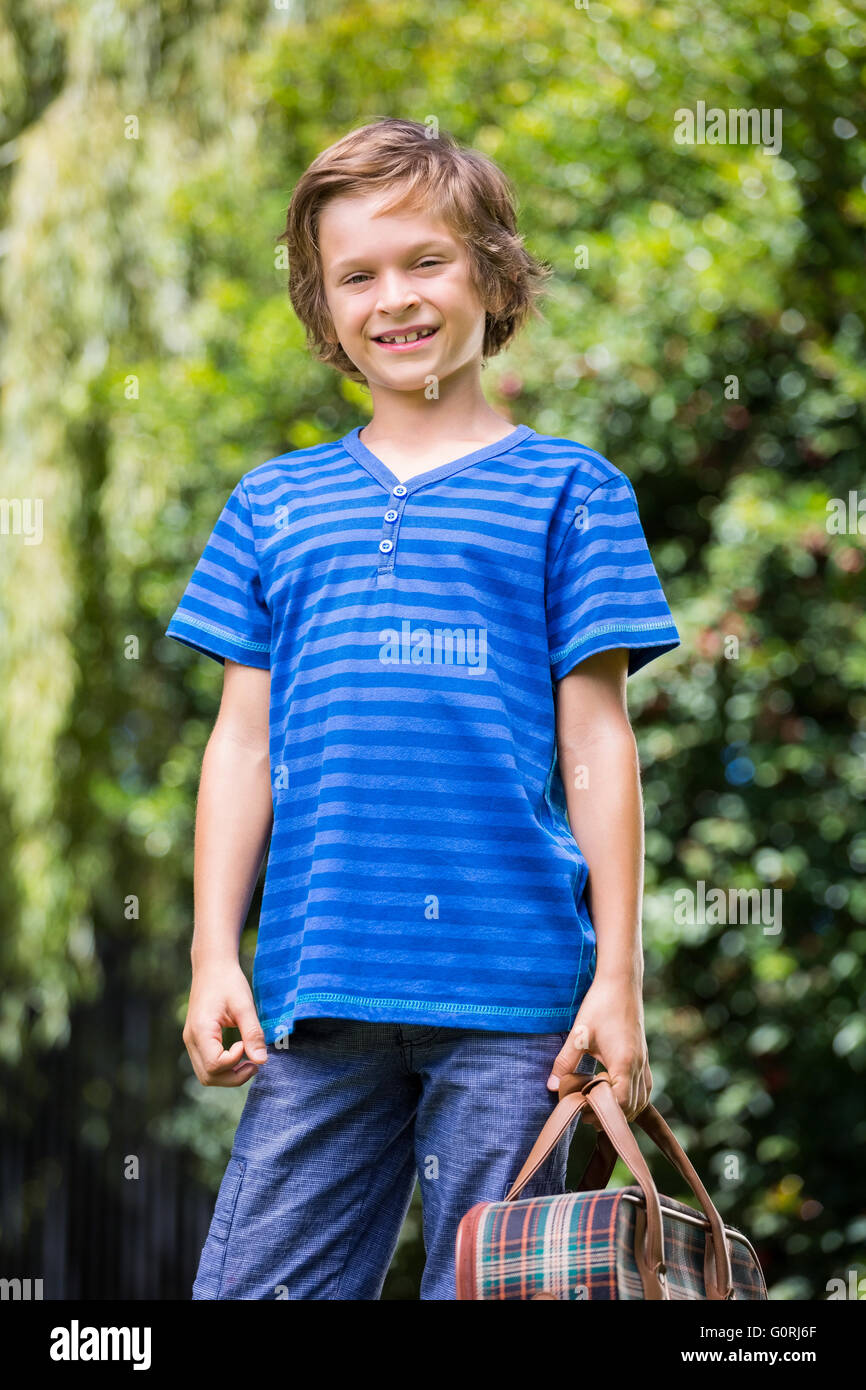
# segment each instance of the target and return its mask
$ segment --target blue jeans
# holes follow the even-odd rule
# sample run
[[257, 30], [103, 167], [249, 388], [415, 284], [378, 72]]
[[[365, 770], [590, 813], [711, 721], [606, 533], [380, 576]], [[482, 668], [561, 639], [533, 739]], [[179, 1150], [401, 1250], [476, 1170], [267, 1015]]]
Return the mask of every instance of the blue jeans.
[[[299, 1020], [281, 1046], [268, 1045], [268, 1058], [251, 1082], [193, 1287], [193, 1300], [273, 1299], [378, 1300], [417, 1181], [421, 1182], [426, 1261], [419, 1295], [423, 1301], [455, 1299], [454, 1247], [459, 1220], [477, 1201], [502, 1201], [558, 1099], [545, 1082], [568, 1033], [534, 1034], [314, 1018]], [[574, 1120], [547, 1160], [521, 1192], [521, 1197], [563, 1192], [569, 1146], [578, 1121]]]

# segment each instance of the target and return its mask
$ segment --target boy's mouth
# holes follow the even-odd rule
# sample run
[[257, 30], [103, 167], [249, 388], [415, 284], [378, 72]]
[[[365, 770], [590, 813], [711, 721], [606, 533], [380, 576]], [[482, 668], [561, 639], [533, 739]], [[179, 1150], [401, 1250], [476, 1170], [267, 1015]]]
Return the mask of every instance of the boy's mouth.
[[391, 352], [406, 352], [420, 348], [438, 332], [438, 328], [426, 328], [405, 333], [393, 332], [372, 339], [376, 344]]

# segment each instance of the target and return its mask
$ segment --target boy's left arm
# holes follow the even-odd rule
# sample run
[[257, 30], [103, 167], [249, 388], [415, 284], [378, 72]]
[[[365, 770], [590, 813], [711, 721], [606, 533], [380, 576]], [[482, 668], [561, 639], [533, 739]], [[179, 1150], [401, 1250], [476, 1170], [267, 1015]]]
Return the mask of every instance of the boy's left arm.
[[[613, 1091], [628, 1121], [648, 1105], [652, 1086], [644, 1027], [643, 992], [643, 955], [641, 933], [644, 852], [643, 811], [638, 752], [628, 715], [626, 691], [628, 650], [621, 648], [598, 653], [580, 663], [559, 682], [556, 694], [556, 740], [571, 831], [587, 863], [589, 904], [596, 935], [596, 972], [572, 1026], [569, 1039], [557, 1057], [548, 1086], [557, 1089], [560, 1075], [573, 1072], [584, 1050], [601, 1060], [613, 1083]], [[583, 1122], [601, 1128], [589, 1109], [583, 1111]]]

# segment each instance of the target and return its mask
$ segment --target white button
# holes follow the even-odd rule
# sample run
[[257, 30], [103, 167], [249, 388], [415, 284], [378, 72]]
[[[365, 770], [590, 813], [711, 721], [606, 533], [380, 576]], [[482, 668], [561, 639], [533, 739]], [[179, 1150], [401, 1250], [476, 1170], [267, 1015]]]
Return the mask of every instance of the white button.
[[379, 548], [381, 552], [386, 553], [390, 552], [393, 548], [393, 542], [388, 539], [383, 539], [379, 544]]
[[394, 509], [389, 509], [384, 515], [384, 520], [387, 522], [395, 522], [398, 516], [398, 512]]
[[407, 488], [401, 484], [397, 484], [393, 489], [393, 495], [401, 497], [407, 494]]

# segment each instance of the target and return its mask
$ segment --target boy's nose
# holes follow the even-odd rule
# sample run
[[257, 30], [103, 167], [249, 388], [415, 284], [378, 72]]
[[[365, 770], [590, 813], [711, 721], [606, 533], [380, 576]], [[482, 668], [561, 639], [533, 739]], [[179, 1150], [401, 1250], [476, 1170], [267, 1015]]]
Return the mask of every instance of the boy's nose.
[[420, 304], [420, 297], [415, 290], [398, 275], [391, 277], [385, 275], [382, 280], [380, 297], [377, 302], [377, 308], [382, 314], [399, 315]]

